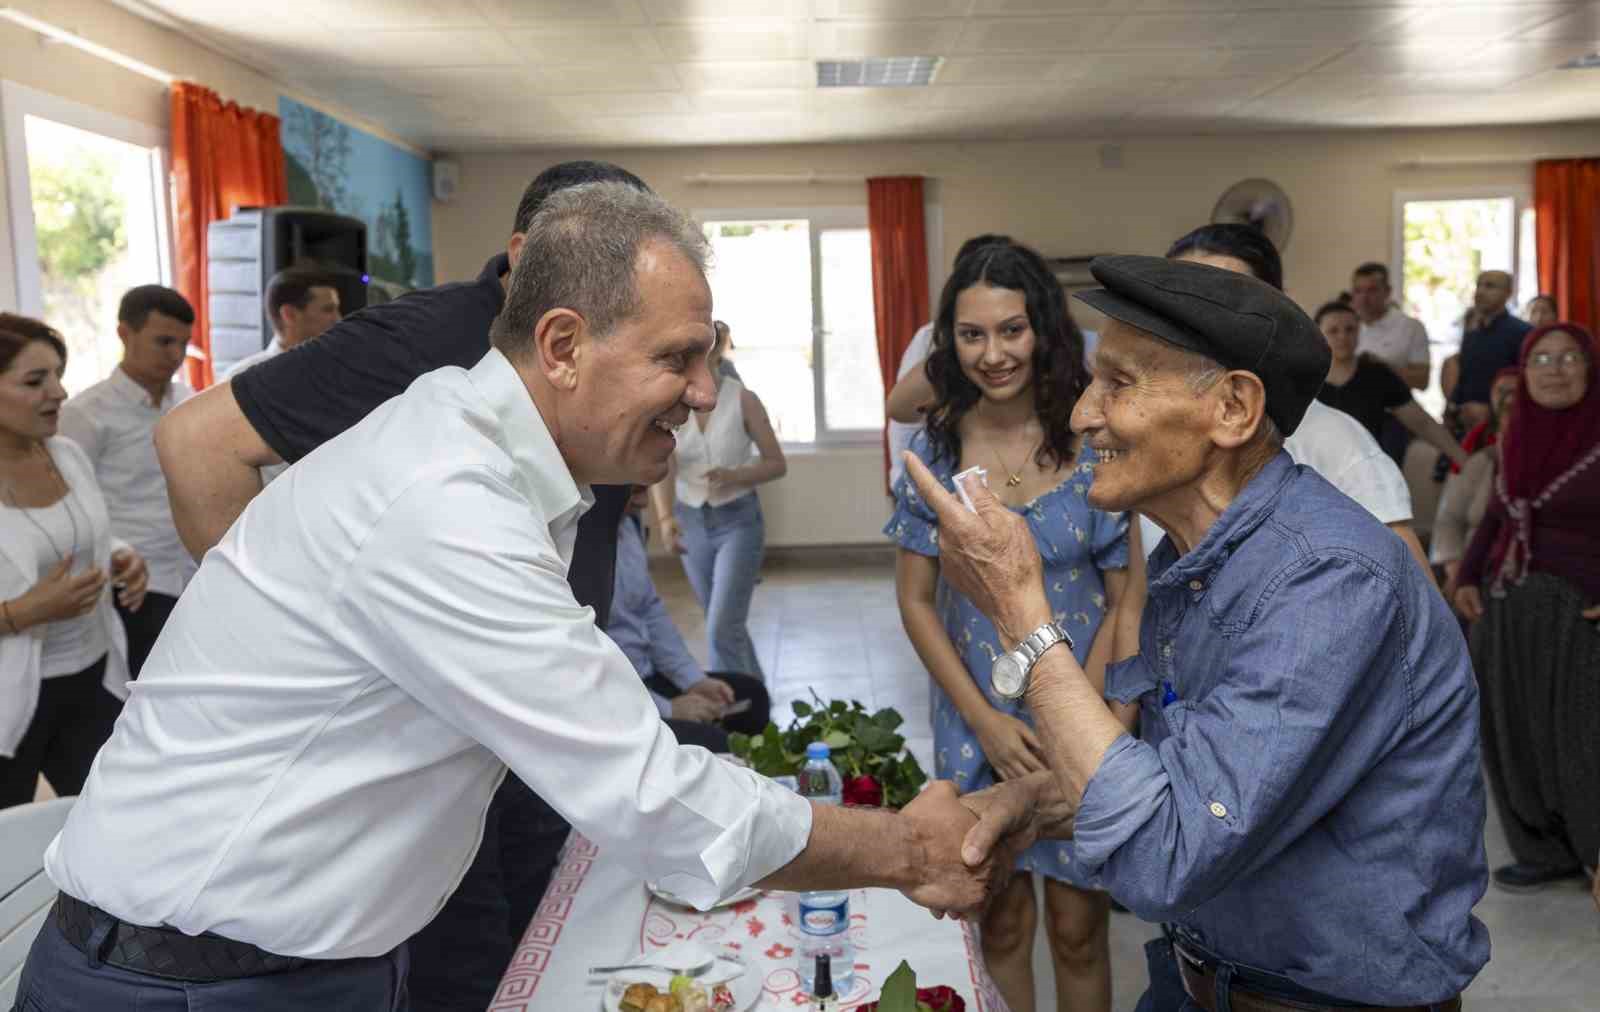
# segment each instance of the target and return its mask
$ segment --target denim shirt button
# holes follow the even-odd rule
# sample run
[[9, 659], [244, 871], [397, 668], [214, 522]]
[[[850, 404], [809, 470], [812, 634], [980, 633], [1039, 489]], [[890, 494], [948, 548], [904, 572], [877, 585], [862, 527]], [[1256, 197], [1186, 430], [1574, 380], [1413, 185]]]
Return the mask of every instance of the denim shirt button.
[[1194, 579], [1189, 582], [1189, 587], [1192, 591], [1199, 592], [1203, 590], [1205, 585], [1203, 581], [1198, 579]]
[[1173, 654], [1173, 644], [1170, 642], [1163, 643], [1161, 648], [1163, 658], [1170, 658]]
[[1209, 810], [1212, 815], [1220, 819], [1226, 817], [1228, 812], [1225, 806], [1221, 803], [1216, 801], [1212, 801], [1209, 806]]

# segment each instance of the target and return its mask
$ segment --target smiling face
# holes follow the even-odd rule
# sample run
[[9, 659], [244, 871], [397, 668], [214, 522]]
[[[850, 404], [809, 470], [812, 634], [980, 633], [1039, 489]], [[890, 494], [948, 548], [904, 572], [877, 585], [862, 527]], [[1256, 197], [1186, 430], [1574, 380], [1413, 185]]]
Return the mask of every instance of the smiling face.
[[1540, 338], [1530, 350], [1525, 365], [1530, 397], [1538, 406], [1551, 410], [1562, 410], [1572, 407], [1584, 399], [1588, 389], [1590, 366], [1584, 346], [1571, 334], [1563, 330], [1555, 330]]
[[669, 243], [654, 241], [643, 244], [636, 262], [639, 309], [604, 336], [593, 335], [584, 324], [575, 342], [576, 376], [561, 406], [560, 442], [570, 468], [585, 483], [652, 484], [664, 478], [676, 443], [673, 430], [688, 420], [691, 410], [711, 410], [716, 404], [716, 383], [707, 362], [713, 339], [710, 290], [699, 269]]
[[1318, 321], [1318, 326], [1332, 353], [1332, 360], [1337, 363], [1347, 363], [1355, 357], [1359, 335], [1359, 320], [1354, 310], [1348, 311], [1332, 311], [1324, 313]]
[[1209, 391], [1194, 392], [1186, 368], [1192, 357], [1141, 330], [1116, 320], [1107, 320], [1091, 365], [1092, 383], [1073, 409], [1072, 426], [1098, 454], [1088, 500], [1096, 508], [1113, 511], [1138, 509], [1160, 519], [1169, 507], [1193, 488], [1203, 475], [1214, 445], [1209, 435], [1214, 409]]
[[44, 440], [56, 434], [60, 408], [67, 395], [61, 385], [64, 363], [58, 352], [48, 342], [35, 340], [27, 344], [19, 351], [9, 367], [0, 376], [0, 428], [13, 437], [24, 440]]
[[953, 324], [954, 346], [963, 375], [975, 385], [985, 399], [997, 402], [1009, 401], [1029, 390], [1033, 379], [1032, 366], [1036, 338], [1027, 312], [1026, 299], [1022, 291], [980, 283], [963, 290], [957, 297]]

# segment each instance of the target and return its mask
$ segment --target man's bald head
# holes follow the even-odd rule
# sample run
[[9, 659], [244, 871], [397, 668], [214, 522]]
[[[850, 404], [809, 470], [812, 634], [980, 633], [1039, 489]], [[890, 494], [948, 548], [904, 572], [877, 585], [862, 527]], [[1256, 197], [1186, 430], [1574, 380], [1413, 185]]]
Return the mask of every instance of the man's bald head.
[[1479, 273], [1474, 296], [1474, 308], [1484, 323], [1503, 312], [1511, 296], [1513, 285], [1513, 276], [1508, 272], [1500, 270], [1490, 270]]

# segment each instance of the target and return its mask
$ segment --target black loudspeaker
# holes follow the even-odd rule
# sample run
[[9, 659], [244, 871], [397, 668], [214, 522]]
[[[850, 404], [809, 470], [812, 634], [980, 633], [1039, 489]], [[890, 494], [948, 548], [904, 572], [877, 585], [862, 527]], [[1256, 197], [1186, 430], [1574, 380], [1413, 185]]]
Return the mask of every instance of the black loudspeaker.
[[315, 266], [338, 276], [341, 310], [347, 315], [368, 305], [367, 225], [359, 220], [312, 207], [239, 208], [230, 219], [211, 223], [208, 228], [208, 273], [210, 333], [214, 375], [220, 377], [232, 364], [265, 348], [274, 334], [263, 304], [268, 282], [279, 271], [291, 266]]

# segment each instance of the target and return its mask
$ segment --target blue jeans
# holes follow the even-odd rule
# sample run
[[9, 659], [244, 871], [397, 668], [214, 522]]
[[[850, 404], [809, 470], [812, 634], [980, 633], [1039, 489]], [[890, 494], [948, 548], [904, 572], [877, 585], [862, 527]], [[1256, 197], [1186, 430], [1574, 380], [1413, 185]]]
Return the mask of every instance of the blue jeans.
[[689, 507], [679, 502], [674, 511], [684, 541], [683, 567], [706, 616], [709, 653], [707, 670], [741, 672], [765, 680], [747, 626], [749, 609], [764, 550], [764, 522], [757, 494], [752, 492], [722, 506]]
[[33, 945], [23, 968], [13, 1012], [101, 1012], [136, 1009], [140, 1012], [273, 1012], [289, 1009], [314, 1009], [325, 1012], [406, 1012], [407, 955], [404, 944], [384, 956], [361, 959], [330, 960], [325, 964], [277, 974], [208, 983], [188, 983], [137, 973], [102, 963], [92, 965], [87, 955], [70, 944], [58, 928], [50, 916]]

